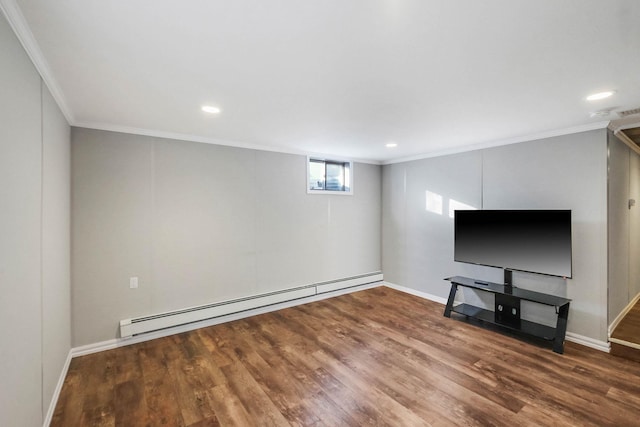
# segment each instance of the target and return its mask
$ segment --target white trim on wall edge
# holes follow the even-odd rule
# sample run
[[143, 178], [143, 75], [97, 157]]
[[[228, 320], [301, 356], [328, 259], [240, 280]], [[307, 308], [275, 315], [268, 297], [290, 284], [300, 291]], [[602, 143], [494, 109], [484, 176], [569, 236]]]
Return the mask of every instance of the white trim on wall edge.
[[[260, 144], [242, 142], [198, 135], [190, 134], [125, 126], [95, 122], [77, 122], [72, 124], [74, 127], [129, 134], [184, 141], [203, 143], [238, 148], [280, 153], [315, 157], [319, 158], [326, 157], [338, 160], [347, 158], [343, 156], [335, 156], [328, 153], [319, 153], [278, 146], [276, 147]], [[382, 165], [379, 160], [356, 158], [348, 158], [348, 161], [367, 164]]]
[[138, 335], [131, 338], [117, 338], [96, 343], [75, 347], [71, 351], [72, 358], [130, 345], [185, 332], [258, 315], [326, 299], [341, 295], [382, 286], [382, 281], [369, 284], [354, 286], [299, 299], [275, 304], [248, 310], [201, 321]]
[[[75, 127], [163, 138], [169, 139], [203, 143], [272, 152], [301, 155], [316, 157], [334, 157], [338, 160], [345, 157], [333, 156], [329, 153], [308, 152], [291, 148], [279, 147], [273, 147], [265, 145], [240, 142], [196, 135], [116, 125], [97, 122], [74, 122], [70, 124]], [[607, 128], [609, 121], [603, 121], [572, 127], [552, 130], [510, 138], [433, 151], [417, 155], [387, 160], [381, 160], [354, 158], [350, 158], [350, 161], [377, 165], [387, 165], [466, 152], [483, 149], [525, 142]]]
[[[567, 332], [565, 338], [568, 341], [572, 342], [601, 351], [608, 353], [610, 352], [610, 344], [605, 341], [598, 340], [571, 332]], [[394, 289], [413, 295], [420, 297], [445, 305], [447, 302], [447, 298], [440, 297], [413, 289], [384, 281], [384, 285], [390, 288]]]
[[565, 339], [568, 341], [572, 342], [588, 347], [604, 352], [609, 353], [610, 351], [610, 343], [606, 341], [602, 341], [578, 334], [571, 332], [567, 332]]
[[69, 369], [70, 363], [72, 359], [72, 348], [68, 353], [61, 372], [55, 389], [50, 402], [49, 407], [44, 419], [43, 423], [43, 427], [48, 427], [51, 423], [60, 394]]
[[12, 29], [18, 39], [40, 75], [67, 121], [70, 125], [74, 123], [74, 116], [66, 101], [66, 99], [57, 81], [54, 77], [49, 64], [46, 60], [21, 10], [14, 0], [0, 0], [0, 9], [4, 14]]
[[447, 302], [447, 298], [441, 297], [431, 294], [420, 291], [407, 287], [388, 282], [383, 282], [384, 286], [406, 293], [416, 296], [445, 305]]
[[640, 350], [640, 344], [622, 340], [615, 338], [610, 338], [610, 341], [617, 344], [635, 349]]
[[418, 155], [387, 160], [380, 162], [384, 165], [407, 162], [417, 160], [454, 154], [507, 145], [544, 139], [554, 137], [574, 134], [589, 131], [601, 129], [606, 129], [610, 121], [601, 121], [572, 127], [545, 131], [533, 134], [525, 135], [499, 140], [483, 142], [464, 146], [438, 150]]
[[611, 341], [611, 336], [613, 332], [620, 322], [640, 299], [640, 293], [638, 293], [629, 303], [618, 315], [611, 324], [608, 328], [608, 336]]

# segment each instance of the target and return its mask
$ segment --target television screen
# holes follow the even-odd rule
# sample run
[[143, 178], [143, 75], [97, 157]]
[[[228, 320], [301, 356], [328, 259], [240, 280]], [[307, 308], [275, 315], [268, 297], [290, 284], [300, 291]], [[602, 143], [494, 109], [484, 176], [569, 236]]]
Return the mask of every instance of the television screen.
[[571, 210], [456, 210], [454, 218], [455, 230], [454, 259], [455, 261], [570, 278], [572, 275]]

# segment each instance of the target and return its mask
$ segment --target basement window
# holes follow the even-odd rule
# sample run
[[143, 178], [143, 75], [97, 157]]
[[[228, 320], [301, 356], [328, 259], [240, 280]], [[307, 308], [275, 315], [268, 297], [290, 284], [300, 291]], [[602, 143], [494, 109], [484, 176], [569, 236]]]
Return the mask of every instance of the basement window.
[[352, 195], [352, 162], [349, 162], [315, 158], [309, 157], [307, 164], [307, 192], [310, 194], [343, 194]]

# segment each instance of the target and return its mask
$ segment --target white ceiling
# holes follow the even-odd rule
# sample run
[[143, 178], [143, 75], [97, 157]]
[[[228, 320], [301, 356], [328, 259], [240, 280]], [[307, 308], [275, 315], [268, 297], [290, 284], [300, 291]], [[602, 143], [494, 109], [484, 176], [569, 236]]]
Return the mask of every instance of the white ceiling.
[[[89, 0], [1, 0], [2, 6], [24, 44], [29, 44], [29, 29], [35, 41], [28, 49], [72, 125], [109, 129], [290, 152], [321, 153], [380, 162], [510, 142], [529, 137], [600, 127], [606, 118], [591, 118], [589, 112], [613, 107], [617, 110], [640, 107], [640, 0], [628, 0], [170, 0], [105, 1]], [[587, 94], [610, 89], [618, 91], [612, 98], [596, 102], [585, 101]], [[199, 110], [204, 103], [219, 106], [223, 113], [212, 117]], [[394, 140], [399, 146], [391, 150], [384, 145]]]

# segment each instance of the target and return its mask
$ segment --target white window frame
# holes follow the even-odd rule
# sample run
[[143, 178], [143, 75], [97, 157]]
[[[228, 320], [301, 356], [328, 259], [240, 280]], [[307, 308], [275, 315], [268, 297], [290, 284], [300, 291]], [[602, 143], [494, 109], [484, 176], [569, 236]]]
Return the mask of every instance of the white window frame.
[[[338, 159], [334, 158], [326, 158], [314, 156], [307, 156], [306, 163], [306, 188], [308, 194], [337, 195], [353, 195], [354, 173], [353, 162], [349, 160]], [[316, 161], [333, 163], [347, 165], [349, 172], [349, 179], [348, 186], [349, 190], [341, 191], [343, 190], [311, 189], [310, 180], [310, 164], [312, 161]]]

